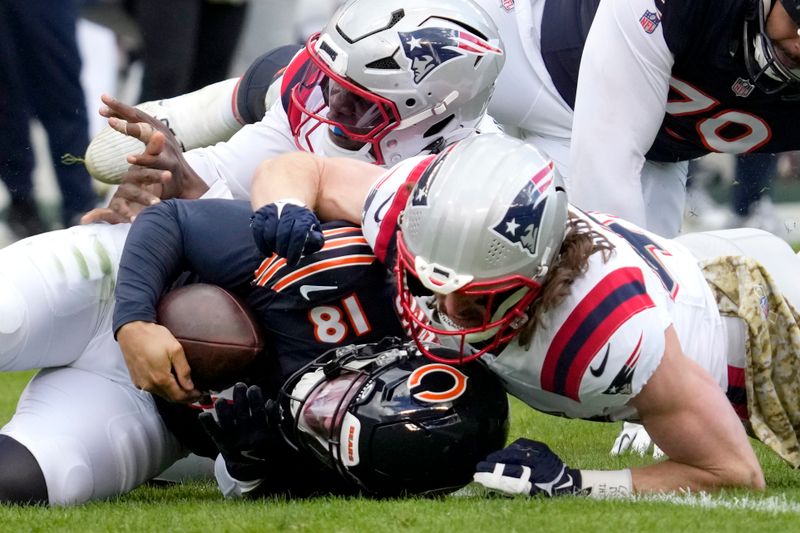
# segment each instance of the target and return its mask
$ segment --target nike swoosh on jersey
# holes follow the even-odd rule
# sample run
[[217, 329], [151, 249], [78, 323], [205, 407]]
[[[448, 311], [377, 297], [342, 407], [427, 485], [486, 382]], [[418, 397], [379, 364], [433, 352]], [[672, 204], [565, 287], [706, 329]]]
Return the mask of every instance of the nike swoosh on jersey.
[[334, 285], [333, 286], [311, 285], [302, 285], [299, 290], [301, 296], [307, 300], [310, 300], [309, 294], [313, 292], [323, 291], [334, 290], [339, 287]]
[[589, 367], [591, 374], [595, 377], [600, 377], [603, 373], [605, 369], [609, 354], [610, 348], [610, 344], [608, 344], [604, 357], [599, 367], [595, 369], [596, 368]]
[[395, 194], [390, 195], [378, 208], [375, 212], [373, 216], [375, 222], [380, 223], [383, 219], [388, 209], [388, 207], [395, 196]]

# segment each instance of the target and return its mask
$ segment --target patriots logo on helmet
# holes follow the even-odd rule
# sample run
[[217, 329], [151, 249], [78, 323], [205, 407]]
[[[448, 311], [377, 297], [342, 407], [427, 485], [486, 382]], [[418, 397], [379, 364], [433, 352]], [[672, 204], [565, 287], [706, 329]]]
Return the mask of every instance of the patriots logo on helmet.
[[414, 74], [414, 83], [418, 84], [439, 66], [452, 59], [469, 55], [482, 56], [490, 53], [502, 55], [503, 51], [499, 48], [492, 45], [487, 41], [467, 31], [440, 27], [423, 28], [410, 32], [398, 32], [405, 54], [411, 61], [411, 68]]
[[502, 218], [492, 229], [497, 234], [505, 240], [513, 244], [517, 244], [531, 255], [535, 257], [538, 238], [539, 229], [547, 200], [541, 196], [553, 182], [552, 176], [553, 164], [551, 161], [547, 166], [536, 173], [517, 195]]

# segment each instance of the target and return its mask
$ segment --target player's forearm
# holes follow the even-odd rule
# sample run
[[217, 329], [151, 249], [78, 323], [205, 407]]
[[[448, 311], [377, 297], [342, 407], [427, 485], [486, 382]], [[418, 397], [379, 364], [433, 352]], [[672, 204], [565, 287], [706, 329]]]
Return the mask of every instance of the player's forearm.
[[298, 200], [316, 212], [321, 221], [343, 220], [359, 225], [365, 199], [373, 183], [385, 172], [383, 168], [363, 162], [344, 158], [325, 158], [302, 152], [292, 152], [262, 163], [254, 179], [251, 202], [254, 211], [269, 203], [290, 199]]
[[631, 469], [634, 492], [642, 494], [683, 490], [715, 492], [723, 488], [745, 488], [755, 490], [763, 490], [765, 485], [763, 475], [760, 470], [756, 470], [744, 466], [721, 470], [705, 469], [668, 460], [663, 462], [643, 467]]
[[698, 364], [684, 355], [675, 329], [671, 325], [665, 332], [665, 349], [661, 362], [639, 394], [630, 401], [631, 405], [636, 408], [642, 422], [652, 438], [670, 459], [662, 463], [633, 470], [634, 489], [638, 492], [672, 491], [682, 489], [713, 491], [726, 487], [760, 489], [764, 487], [763, 473], [739, 419], [715, 379]]
[[157, 302], [164, 290], [180, 273], [180, 266], [183, 253], [181, 234], [174, 215], [174, 206], [166, 201], [142, 212], [129, 232], [120, 262], [115, 296], [116, 302], [113, 321], [113, 328], [116, 332], [122, 325], [135, 320], [154, 322]]

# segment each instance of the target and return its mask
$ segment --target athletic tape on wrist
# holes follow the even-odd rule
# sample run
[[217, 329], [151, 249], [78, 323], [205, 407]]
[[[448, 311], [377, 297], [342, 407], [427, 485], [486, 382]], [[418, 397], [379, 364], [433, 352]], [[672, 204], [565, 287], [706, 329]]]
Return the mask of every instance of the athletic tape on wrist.
[[611, 471], [587, 470], [581, 470], [582, 482], [582, 491], [589, 497], [597, 499], [622, 498], [626, 498], [632, 495], [633, 490], [632, 483], [632, 478], [630, 469]]
[[297, 198], [285, 198], [274, 202], [277, 209], [277, 215], [279, 219], [285, 206], [289, 204], [295, 205], [301, 207], [306, 207], [306, 203]]

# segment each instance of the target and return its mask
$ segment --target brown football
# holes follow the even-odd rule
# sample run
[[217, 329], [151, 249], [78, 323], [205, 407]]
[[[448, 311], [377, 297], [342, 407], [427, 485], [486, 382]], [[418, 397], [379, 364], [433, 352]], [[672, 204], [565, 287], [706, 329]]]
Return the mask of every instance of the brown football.
[[218, 286], [199, 283], [181, 287], [168, 292], [159, 302], [156, 321], [168, 329], [182, 345], [190, 367], [192, 379], [197, 390], [222, 390], [243, 379], [249, 367], [264, 349], [264, 339], [258, 323], [245, 303], [239, 298]]

